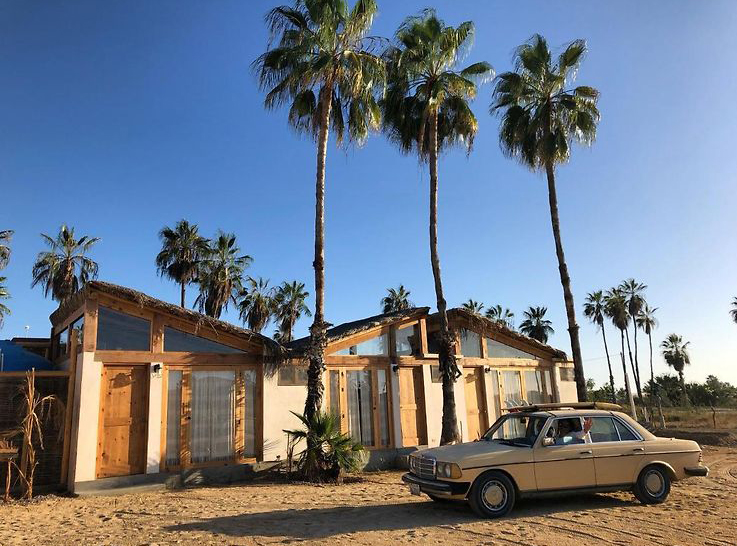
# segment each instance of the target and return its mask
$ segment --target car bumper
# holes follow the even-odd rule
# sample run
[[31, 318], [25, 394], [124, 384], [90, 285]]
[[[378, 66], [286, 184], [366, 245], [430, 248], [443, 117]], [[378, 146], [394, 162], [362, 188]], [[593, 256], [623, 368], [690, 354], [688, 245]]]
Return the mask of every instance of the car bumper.
[[421, 492], [438, 496], [448, 496], [465, 495], [471, 485], [467, 482], [446, 482], [435, 480], [429, 480], [420, 478], [410, 473], [405, 473], [402, 477], [402, 481], [407, 484], [411, 484], [419, 486]]
[[707, 476], [709, 471], [708, 467], [702, 466], [698, 466], [694, 467], [684, 467], [684, 471], [687, 476], [697, 476], [702, 477]]

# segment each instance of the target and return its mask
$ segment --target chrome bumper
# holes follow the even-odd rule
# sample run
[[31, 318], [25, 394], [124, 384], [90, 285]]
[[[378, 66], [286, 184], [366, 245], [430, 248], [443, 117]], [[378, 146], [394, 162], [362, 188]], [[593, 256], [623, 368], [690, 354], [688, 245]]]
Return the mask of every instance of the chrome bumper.
[[703, 477], [707, 476], [709, 471], [708, 467], [702, 466], [698, 466], [694, 467], [684, 467], [684, 472], [689, 476], [696, 476]]
[[402, 477], [402, 481], [407, 484], [418, 485], [423, 493], [439, 496], [465, 495], [470, 487], [470, 483], [466, 482], [446, 482], [431, 480], [420, 478], [413, 474], [409, 473], [405, 473]]

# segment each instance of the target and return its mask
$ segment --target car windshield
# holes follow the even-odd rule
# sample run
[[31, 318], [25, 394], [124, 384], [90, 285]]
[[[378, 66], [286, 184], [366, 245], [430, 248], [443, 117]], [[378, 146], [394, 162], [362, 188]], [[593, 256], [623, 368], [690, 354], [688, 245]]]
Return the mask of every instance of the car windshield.
[[514, 413], [501, 417], [486, 433], [482, 439], [488, 441], [493, 441], [509, 445], [524, 447], [531, 447], [534, 443], [543, 428], [548, 417], [534, 416], [522, 413]]

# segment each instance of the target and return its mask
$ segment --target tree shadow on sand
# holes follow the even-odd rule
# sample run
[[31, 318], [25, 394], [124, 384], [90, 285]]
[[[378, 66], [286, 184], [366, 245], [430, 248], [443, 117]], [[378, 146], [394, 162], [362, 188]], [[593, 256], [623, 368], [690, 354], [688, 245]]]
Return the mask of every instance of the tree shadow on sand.
[[425, 527], [436, 527], [483, 521], [487, 521], [492, 525], [503, 526], [505, 521], [585, 510], [602, 510], [630, 506], [636, 502], [605, 495], [582, 495], [584, 496], [519, 501], [510, 515], [498, 520], [483, 520], [474, 514], [468, 505], [460, 502], [436, 503], [431, 501], [384, 505], [349, 506], [321, 508], [289, 509], [210, 518], [195, 522], [184, 523], [165, 527], [165, 531], [176, 532], [202, 531], [220, 535], [239, 537], [251, 536], [292, 538], [298, 540], [327, 538], [338, 535], [361, 532], [407, 530]]

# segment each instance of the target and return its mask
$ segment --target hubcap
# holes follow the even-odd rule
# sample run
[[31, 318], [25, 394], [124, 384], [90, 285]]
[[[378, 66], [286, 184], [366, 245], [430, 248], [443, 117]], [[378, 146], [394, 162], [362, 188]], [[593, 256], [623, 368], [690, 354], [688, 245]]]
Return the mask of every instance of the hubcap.
[[498, 511], [505, 506], [507, 499], [507, 492], [505, 487], [499, 482], [495, 480], [491, 480], [484, 485], [482, 492], [482, 497], [485, 507], [492, 511]]
[[663, 492], [665, 485], [664, 479], [658, 471], [652, 470], [647, 473], [644, 480], [645, 488], [649, 494], [655, 497], [659, 497]]

